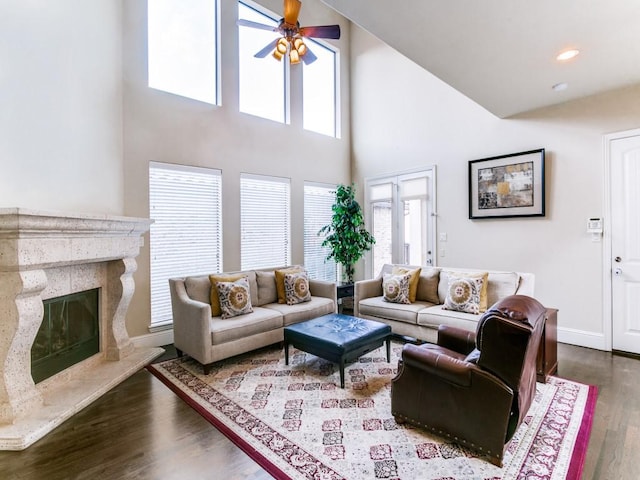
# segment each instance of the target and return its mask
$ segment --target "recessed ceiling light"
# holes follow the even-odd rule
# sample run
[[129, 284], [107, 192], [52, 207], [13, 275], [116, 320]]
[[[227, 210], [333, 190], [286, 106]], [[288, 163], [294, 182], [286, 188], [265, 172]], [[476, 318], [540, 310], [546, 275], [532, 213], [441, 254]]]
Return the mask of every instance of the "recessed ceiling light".
[[566, 61], [571, 59], [575, 57], [580, 53], [579, 50], [575, 49], [572, 49], [564, 51], [557, 55], [556, 59], [559, 61]]
[[555, 91], [562, 91], [567, 89], [568, 87], [568, 83], [564, 82], [560, 83], [559, 83], [552, 86], [552, 89]]

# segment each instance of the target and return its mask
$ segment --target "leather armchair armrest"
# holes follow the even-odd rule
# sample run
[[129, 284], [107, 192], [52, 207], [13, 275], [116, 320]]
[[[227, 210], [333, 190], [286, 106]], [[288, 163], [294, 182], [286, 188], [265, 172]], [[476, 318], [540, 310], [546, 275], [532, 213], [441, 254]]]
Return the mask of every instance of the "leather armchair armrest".
[[406, 344], [403, 349], [402, 354], [403, 368], [411, 367], [416, 368], [431, 375], [464, 387], [469, 387], [471, 384], [471, 379], [472, 371], [478, 368], [473, 364], [459, 360], [439, 352], [435, 352], [412, 344]]
[[456, 352], [467, 355], [476, 347], [476, 334], [473, 332], [456, 327], [444, 325], [440, 325], [438, 331], [437, 344], [443, 347]]

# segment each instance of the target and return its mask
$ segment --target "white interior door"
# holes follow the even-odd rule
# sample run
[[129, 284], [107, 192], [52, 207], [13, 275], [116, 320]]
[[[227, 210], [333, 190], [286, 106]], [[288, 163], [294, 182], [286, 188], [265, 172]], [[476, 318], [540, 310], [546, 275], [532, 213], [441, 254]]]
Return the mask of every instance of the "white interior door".
[[611, 254], [612, 276], [611, 280], [612, 320], [612, 346], [614, 350], [640, 354], [640, 134], [614, 139], [610, 142], [611, 214]]

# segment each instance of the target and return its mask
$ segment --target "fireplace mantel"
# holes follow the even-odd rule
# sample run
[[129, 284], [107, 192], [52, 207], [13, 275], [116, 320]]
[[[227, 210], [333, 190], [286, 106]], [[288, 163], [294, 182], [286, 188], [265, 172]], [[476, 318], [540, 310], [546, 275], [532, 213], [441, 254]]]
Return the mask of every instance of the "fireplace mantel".
[[[161, 353], [160, 348], [135, 348], [127, 334], [125, 322], [126, 312], [134, 292], [133, 274], [137, 267], [135, 259], [140, 252], [141, 236], [150, 228], [150, 219], [105, 215], [67, 214], [17, 208], [0, 209], [0, 388], [0, 449], [17, 450], [26, 448], [82, 408], [125, 379]], [[88, 289], [100, 287], [100, 353], [38, 384], [34, 384], [30, 368], [31, 348], [41, 322], [43, 313], [43, 300]]]

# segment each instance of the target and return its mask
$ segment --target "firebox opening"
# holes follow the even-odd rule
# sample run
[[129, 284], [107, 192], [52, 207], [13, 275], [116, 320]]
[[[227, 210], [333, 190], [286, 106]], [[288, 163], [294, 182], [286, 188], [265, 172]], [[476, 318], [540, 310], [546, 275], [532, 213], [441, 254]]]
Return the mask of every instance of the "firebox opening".
[[38, 383], [92, 356], [100, 351], [99, 328], [99, 289], [93, 289], [43, 301], [44, 307], [44, 313], [43, 320], [31, 350], [31, 371], [34, 382]]

